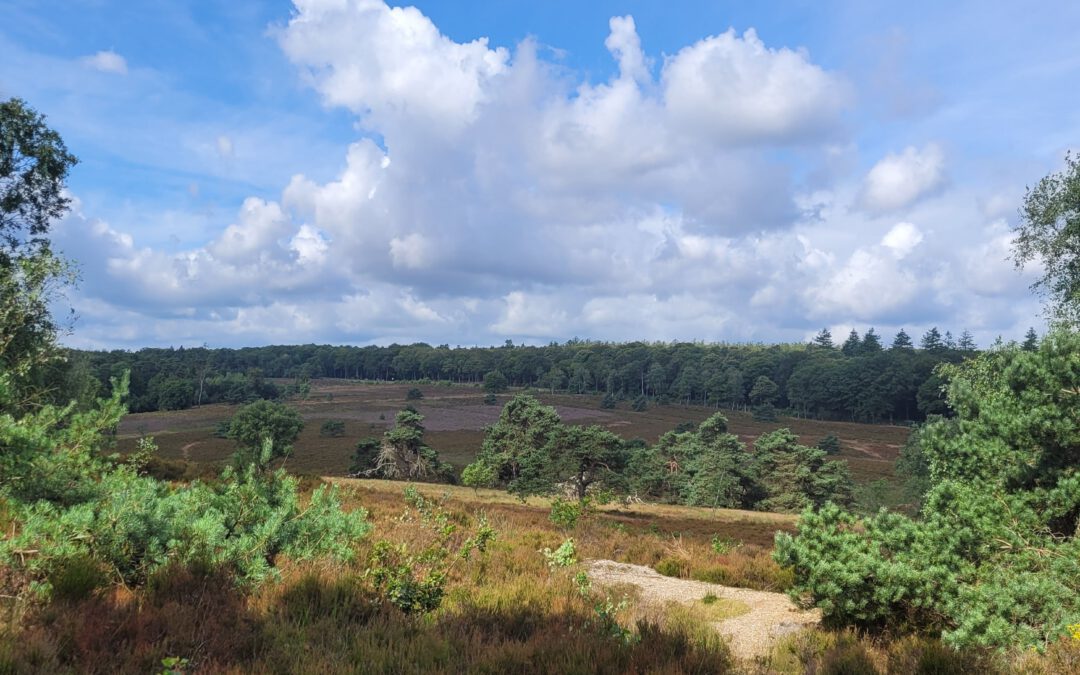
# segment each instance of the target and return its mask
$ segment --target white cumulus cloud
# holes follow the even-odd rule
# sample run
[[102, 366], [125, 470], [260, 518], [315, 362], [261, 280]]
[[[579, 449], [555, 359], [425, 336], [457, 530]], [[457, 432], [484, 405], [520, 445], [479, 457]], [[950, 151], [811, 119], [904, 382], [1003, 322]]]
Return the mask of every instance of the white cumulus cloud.
[[872, 167], [865, 178], [860, 196], [860, 205], [869, 212], [882, 213], [904, 208], [941, 189], [946, 184], [945, 158], [943, 150], [937, 145], [932, 143], [920, 148], [908, 146], [899, 154], [889, 154]]

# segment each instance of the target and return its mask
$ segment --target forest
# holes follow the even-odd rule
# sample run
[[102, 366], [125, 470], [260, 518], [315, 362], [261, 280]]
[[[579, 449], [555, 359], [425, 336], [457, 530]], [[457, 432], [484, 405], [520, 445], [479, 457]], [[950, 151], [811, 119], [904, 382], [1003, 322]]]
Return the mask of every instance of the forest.
[[[674, 402], [735, 409], [768, 406], [796, 416], [866, 422], [920, 421], [945, 411], [941, 380], [934, 371], [942, 363], [957, 363], [978, 353], [969, 331], [956, 338], [935, 328], [928, 330], [916, 343], [902, 330], [886, 345], [871, 327], [861, 336], [854, 330], [837, 345], [826, 328], [807, 344], [767, 345], [690, 343], [608, 343], [577, 340], [537, 347], [507, 343], [499, 348], [434, 346], [423, 344], [355, 347], [322, 345], [270, 346], [235, 349], [183, 348], [71, 352], [65, 372], [57, 374], [70, 390], [108, 393], [110, 378], [130, 372], [130, 409], [134, 412], [183, 409], [207, 403], [248, 401], [294, 393], [312, 378], [347, 378], [378, 381], [413, 380], [483, 383], [499, 392], [507, 386], [609, 396], [611, 401]], [[1034, 350], [1039, 340], [1031, 329], [1021, 347]], [[293, 380], [292, 388], [275, 386], [268, 378]]]

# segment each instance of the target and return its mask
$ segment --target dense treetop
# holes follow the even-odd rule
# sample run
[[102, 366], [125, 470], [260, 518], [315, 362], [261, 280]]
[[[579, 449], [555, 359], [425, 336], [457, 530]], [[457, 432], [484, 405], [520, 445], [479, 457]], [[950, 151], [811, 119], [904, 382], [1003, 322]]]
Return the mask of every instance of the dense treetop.
[[689, 343], [611, 343], [576, 340], [539, 347], [506, 345], [495, 348], [455, 348], [422, 344], [359, 347], [318, 345], [273, 346], [237, 349], [192, 348], [73, 353], [73, 362], [83, 364], [105, 388], [109, 377], [130, 369], [133, 411], [181, 407], [216, 401], [236, 402], [277, 395], [267, 378], [290, 378], [300, 383], [321, 377], [379, 380], [438, 380], [482, 384], [490, 391], [501, 391], [509, 385], [622, 398], [736, 408], [767, 403], [800, 415], [872, 422], [918, 420], [942, 410], [941, 382], [932, 373], [940, 363], [957, 363], [976, 352], [969, 333], [960, 343], [948, 343], [935, 328], [926, 334], [917, 350], [902, 332], [888, 349], [882, 346], [880, 337], [871, 329], [848, 337], [842, 348], [835, 348], [825, 330], [811, 344], [757, 345]]

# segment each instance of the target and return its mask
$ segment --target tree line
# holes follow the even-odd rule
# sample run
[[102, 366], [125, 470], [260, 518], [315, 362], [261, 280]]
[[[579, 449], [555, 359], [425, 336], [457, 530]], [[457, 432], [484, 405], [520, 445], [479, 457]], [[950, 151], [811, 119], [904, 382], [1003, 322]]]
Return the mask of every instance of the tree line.
[[[797, 416], [870, 422], [919, 420], [946, 412], [941, 381], [934, 373], [941, 363], [958, 363], [978, 352], [967, 330], [958, 339], [933, 327], [917, 343], [902, 330], [886, 345], [871, 327], [861, 335], [854, 330], [837, 345], [828, 330], [822, 330], [809, 344], [613, 343], [575, 339], [543, 346], [459, 347], [420, 344], [379, 346], [283, 345], [235, 349], [185, 348], [149, 348], [136, 351], [72, 351], [62, 378], [65, 391], [89, 390], [88, 394], [108, 393], [110, 380], [127, 371], [131, 377], [131, 411], [171, 410], [218, 402], [234, 403], [306, 392], [311, 378], [341, 378], [382, 381], [423, 380], [538, 388], [556, 392], [605, 396], [611, 405], [622, 399], [644, 403], [681, 403], [733, 409], [761, 406], [777, 407]], [[1030, 330], [1023, 348], [1034, 349], [1039, 338]], [[293, 379], [291, 387], [275, 386], [268, 378]]]
[[[718, 411], [699, 425], [688, 423], [664, 434], [654, 446], [639, 439], [625, 440], [601, 425], [583, 426], [563, 423], [555, 409], [526, 394], [518, 394], [506, 403], [497, 422], [486, 428], [484, 441], [476, 460], [462, 471], [459, 481], [471, 487], [500, 487], [520, 497], [568, 495], [579, 500], [609, 500], [617, 496], [665, 503], [789, 512], [830, 502], [847, 505], [853, 502], [854, 485], [846, 461], [829, 461], [825, 448], [804, 446], [788, 428], [761, 434], [750, 449], [728, 429], [726, 417]], [[424, 441], [423, 416], [409, 406], [397, 414], [394, 427], [378, 438], [363, 438], [357, 445], [349, 473], [356, 476], [437, 482], [458, 482], [453, 472]], [[230, 429], [244, 428], [242, 421], [258, 411], [263, 428], [270, 429], [269, 419], [291, 416], [299, 423], [299, 415], [282, 404], [259, 402], [241, 408]], [[294, 428], [287, 427], [285, 442], [296, 438]]]

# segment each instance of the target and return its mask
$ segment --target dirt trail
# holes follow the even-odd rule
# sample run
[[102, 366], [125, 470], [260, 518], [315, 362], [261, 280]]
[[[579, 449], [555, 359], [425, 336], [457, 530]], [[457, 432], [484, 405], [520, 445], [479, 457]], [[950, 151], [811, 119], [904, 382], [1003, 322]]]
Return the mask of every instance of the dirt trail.
[[785, 594], [731, 587], [703, 582], [666, 577], [648, 567], [605, 560], [595, 560], [587, 562], [590, 578], [600, 585], [627, 583], [640, 587], [642, 600], [649, 603], [663, 604], [672, 601], [689, 604], [699, 601], [709, 592], [720, 598], [741, 601], [751, 608], [749, 612], [714, 624], [716, 629], [728, 639], [735, 656], [746, 659], [767, 655], [774, 641], [779, 637], [819, 623], [821, 618], [819, 610], [799, 610]]
[[194, 447], [200, 444], [200, 442], [192, 442], [184, 445], [181, 449], [181, 455], [184, 461], [190, 461], [190, 450]]

